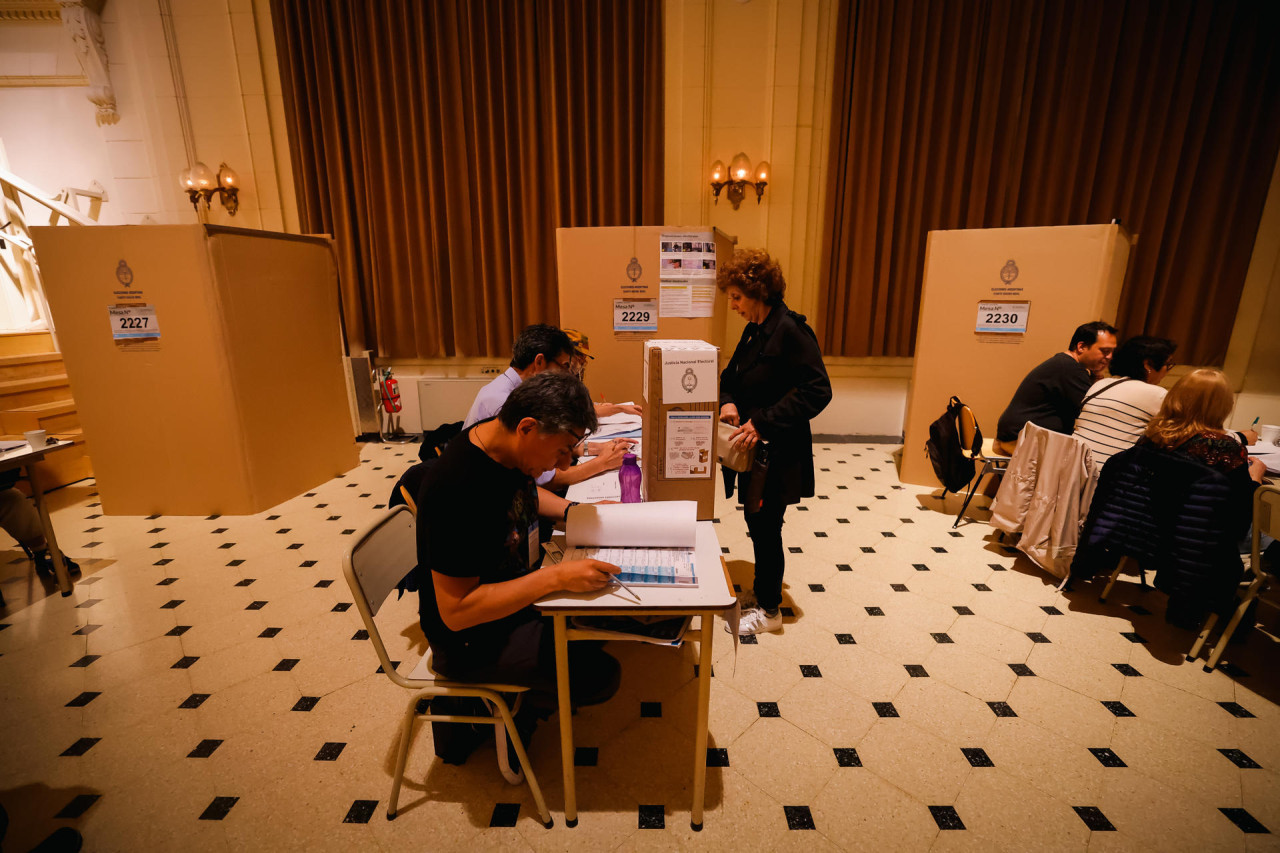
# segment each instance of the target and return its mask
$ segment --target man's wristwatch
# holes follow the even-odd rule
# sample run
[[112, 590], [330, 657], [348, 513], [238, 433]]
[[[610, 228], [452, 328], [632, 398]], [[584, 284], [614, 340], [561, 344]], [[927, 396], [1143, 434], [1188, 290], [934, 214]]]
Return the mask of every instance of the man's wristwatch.
[[566, 506], [562, 518], [562, 520], [567, 522], [567, 517], [569, 509], [580, 504], [575, 501], [570, 501]]

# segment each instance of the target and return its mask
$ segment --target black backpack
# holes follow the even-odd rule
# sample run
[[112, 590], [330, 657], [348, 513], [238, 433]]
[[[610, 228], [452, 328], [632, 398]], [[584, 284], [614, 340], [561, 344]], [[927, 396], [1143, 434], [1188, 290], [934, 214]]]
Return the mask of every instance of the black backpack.
[[[958, 493], [968, 485], [975, 475], [976, 471], [973, 458], [963, 453], [960, 424], [961, 413], [968, 409], [957, 396], [952, 396], [945, 413], [929, 426], [929, 438], [924, 446], [937, 477], [944, 487], [943, 496], [949, 491]], [[975, 455], [981, 450], [983, 440], [975, 418], [973, 443], [969, 450]]]

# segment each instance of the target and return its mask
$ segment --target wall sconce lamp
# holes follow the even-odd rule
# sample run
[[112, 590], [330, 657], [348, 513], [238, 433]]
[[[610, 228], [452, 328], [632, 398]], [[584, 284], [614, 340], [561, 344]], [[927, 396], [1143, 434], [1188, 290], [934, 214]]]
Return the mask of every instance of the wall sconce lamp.
[[225, 163], [221, 163], [216, 177], [204, 162], [197, 161], [195, 165], [183, 171], [180, 177], [182, 188], [186, 191], [193, 206], [198, 213], [202, 199], [206, 209], [210, 208], [214, 195], [218, 196], [223, 206], [233, 217], [238, 209], [239, 175]]
[[750, 161], [744, 153], [740, 152], [733, 159], [727, 171], [721, 161], [715, 161], [711, 168], [711, 186], [716, 205], [723, 189], [728, 186], [727, 196], [736, 211], [745, 196], [747, 186], [755, 187], [758, 205], [761, 200], [767, 183], [771, 167], [767, 161], [761, 161], [753, 171]]

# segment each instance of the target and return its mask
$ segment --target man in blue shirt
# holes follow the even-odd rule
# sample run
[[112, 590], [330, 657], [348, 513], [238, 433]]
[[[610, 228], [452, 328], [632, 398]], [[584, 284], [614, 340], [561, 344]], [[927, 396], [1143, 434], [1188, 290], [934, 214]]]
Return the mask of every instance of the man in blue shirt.
[[[567, 334], [557, 327], [547, 324], [534, 324], [523, 329], [513, 344], [513, 354], [509, 368], [479, 391], [464, 422], [464, 430], [497, 414], [512, 391], [527, 379], [548, 371], [563, 374], [572, 373], [575, 346]], [[591, 449], [597, 454], [591, 461], [562, 470], [552, 469], [537, 477], [536, 482], [539, 487], [562, 488], [620, 466], [630, 441], [595, 442]]]

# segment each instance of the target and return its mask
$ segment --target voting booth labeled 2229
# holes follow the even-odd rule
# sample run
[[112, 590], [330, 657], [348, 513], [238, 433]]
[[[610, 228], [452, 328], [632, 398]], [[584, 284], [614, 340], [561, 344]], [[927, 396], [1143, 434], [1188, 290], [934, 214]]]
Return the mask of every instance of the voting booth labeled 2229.
[[33, 236], [64, 361], [85, 432], [93, 444], [93, 461], [105, 514], [252, 514], [270, 508], [357, 466], [359, 461], [343, 372], [336, 268], [329, 239], [205, 225], [183, 226], [34, 227]]
[[924, 486], [939, 485], [925, 451], [930, 423], [943, 414], [952, 394], [972, 408], [985, 438], [994, 438], [998, 420], [1024, 376], [1036, 365], [1067, 348], [1076, 326], [1098, 320], [1114, 323], [1133, 239], [1119, 224], [937, 231], [928, 234], [919, 320], [907, 414], [901, 472], [902, 482]]
[[592, 358], [584, 378], [594, 396], [616, 402], [643, 401], [642, 487], [645, 500], [690, 500], [696, 502], [699, 521], [713, 518], [716, 484], [719, 357], [726, 326], [726, 301], [715, 285], [719, 264], [732, 258], [736, 239], [708, 226], [628, 226], [557, 229], [560, 324], [588, 334]]

